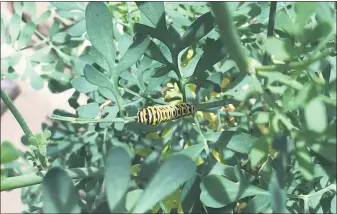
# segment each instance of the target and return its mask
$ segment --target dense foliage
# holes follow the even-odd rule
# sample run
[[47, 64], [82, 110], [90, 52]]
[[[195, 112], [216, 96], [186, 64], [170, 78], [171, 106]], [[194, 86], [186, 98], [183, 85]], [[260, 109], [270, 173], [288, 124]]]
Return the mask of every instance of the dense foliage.
[[[20, 79], [29, 79], [32, 88], [39, 90], [46, 81], [51, 92], [58, 93], [74, 88], [75, 92], [69, 99], [69, 105], [77, 110], [75, 115], [57, 108], [50, 116], [54, 120], [52, 125], [43, 124], [41, 133], [32, 133], [9, 98], [1, 90], [1, 96], [26, 133], [21, 141], [31, 149], [22, 154], [8, 141], [1, 143], [1, 191], [22, 188], [22, 202], [29, 206], [25, 212], [66, 213], [150, 212], [157, 213], [211, 213], [215, 212], [228, 213], [336, 213], [336, 2], [256, 2], [223, 3], [217, 2], [127, 2], [119, 3], [91, 2], [87, 4], [80, 2], [55, 2], [39, 17], [35, 17], [36, 4], [32, 2], [14, 2], [14, 12], [12, 17], [1, 16], [1, 44], [14, 50], [1, 58], [1, 78], [20, 78], [14, 67], [22, 57], [26, 60], [26, 69]], [[147, 105], [192, 102], [198, 111], [195, 115], [149, 127], [135, 121], [137, 112]], [[47, 35], [43, 35], [36, 27], [48, 19], [52, 12], [57, 14]], [[81, 105], [77, 102], [81, 94], [87, 95], [87, 104]], [[27, 48], [36, 48], [31, 57], [21, 53]], [[26, 165], [19, 164], [18, 159], [21, 155], [28, 161]], [[30, 15], [30, 20], [22, 20], [23, 11]], [[41, 42], [29, 43], [33, 36], [37, 36]], [[42, 73], [37, 73], [37, 67], [41, 68]]]

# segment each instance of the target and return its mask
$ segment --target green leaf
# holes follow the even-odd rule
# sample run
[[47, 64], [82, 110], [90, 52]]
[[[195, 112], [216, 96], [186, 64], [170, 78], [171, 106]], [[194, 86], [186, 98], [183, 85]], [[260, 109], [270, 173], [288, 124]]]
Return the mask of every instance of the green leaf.
[[302, 31], [304, 28], [310, 17], [314, 13], [317, 6], [318, 6], [316, 2], [296, 2], [294, 8], [295, 6], [296, 19], [296, 23], [298, 28], [300, 28], [299, 31]]
[[222, 148], [227, 148], [240, 153], [247, 154], [257, 141], [257, 138], [251, 135], [244, 133], [237, 132], [233, 131], [224, 131], [220, 136], [217, 141], [216, 145]]
[[[228, 137], [225, 141], [225, 144], [227, 144], [227, 148], [237, 152], [247, 154], [257, 141], [257, 138], [251, 135], [244, 133], [226, 132], [226, 134]], [[228, 144], [226, 141], [226, 140], [228, 140]]]
[[112, 89], [112, 84], [106, 76], [102, 73], [97, 70], [93, 67], [87, 64], [84, 68], [84, 75], [87, 81], [92, 84], [97, 86], [105, 88]]
[[156, 28], [159, 27], [166, 27], [165, 15], [164, 2], [136, 2], [137, 6], [140, 10], [151, 22]]
[[115, 65], [115, 61], [116, 49], [114, 45], [113, 34], [113, 30], [112, 15], [109, 9], [104, 2], [90, 2], [87, 6], [85, 11], [86, 17], [86, 26], [87, 32], [89, 39], [92, 44], [101, 54], [108, 64], [110, 71], [110, 76], [113, 72], [112, 69]]
[[215, 22], [213, 16], [210, 11], [208, 12], [199, 17], [199, 18], [188, 27], [181, 39], [177, 47], [178, 51], [182, 50], [187, 47], [197, 42], [198, 41], [213, 29], [215, 25]]
[[260, 124], [269, 123], [269, 122], [271, 118], [271, 113], [267, 112], [257, 111], [258, 112], [254, 112], [252, 116], [253, 116], [253, 120], [256, 124]]
[[127, 50], [131, 45], [133, 42], [133, 40], [131, 36], [127, 34], [123, 34], [118, 41], [118, 50], [121, 56], [123, 56]]
[[258, 175], [259, 175], [261, 180], [266, 183], [269, 183], [272, 171], [272, 160], [270, 156], [268, 156], [268, 159], [264, 162], [266, 163], [263, 163], [259, 171], [258, 170]]
[[336, 194], [331, 201], [331, 213], [336, 213], [337, 212], [336, 209], [337, 205], [336, 204], [337, 201]]
[[1, 164], [2, 164], [6, 163], [11, 162], [19, 158], [20, 156], [20, 151], [9, 141], [6, 140], [1, 143]]
[[296, 144], [296, 156], [299, 166], [298, 168], [301, 173], [305, 179], [309, 181], [313, 179], [313, 169], [314, 171], [313, 165], [314, 167], [312, 160], [311, 161], [311, 156], [307, 148], [306, 147], [306, 143], [303, 141], [297, 141]]
[[151, 40], [150, 39], [148, 36], [138, 35], [139, 36], [135, 35], [136, 39], [128, 49], [123, 56], [119, 62], [115, 69], [117, 76], [123, 71], [129, 68], [133, 65], [142, 57], [144, 53], [147, 49], [149, 45]]
[[34, 33], [36, 27], [34, 23], [31, 21], [29, 21], [22, 30], [19, 37], [18, 42], [18, 46], [19, 48], [26, 44], [29, 40], [31, 40]]
[[98, 90], [101, 95], [114, 102], [116, 102], [116, 100], [112, 92], [110, 92], [112, 91], [106, 88], [99, 87]]
[[130, 179], [131, 169], [131, 165], [133, 157], [131, 151], [125, 146], [119, 146], [111, 149], [108, 153], [105, 165], [105, 176], [104, 174], [105, 182], [105, 188], [108, 202], [111, 212], [124, 212], [125, 207], [124, 206], [125, 202], [123, 201], [125, 197], [126, 192], [128, 189]]
[[48, 20], [51, 14], [51, 11], [50, 10], [46, 10], [45, 12], [40, 15], [40, 17], [35, 20], [35, 24], [38, 25], [43, 23]]
[[22, 12], [23, 8], [22, 2], [13, 2], [13, 5], [15, 14], [19, 15], [21, 17], [22, 16]]
[[180, 155], [175, 155], [169, 157], [160, 167], [144, 191], [144, 192], [133, 210], [134, 213], [145, 213], [150, 209], [157, 203], [176, 190], [177, 188], [194, 175], [196, 168], [194, 161], [190, 158], [186, 156]]
[[43, 212], [46, 213], [80, 213], [81, 209], [79, 203], [80, 198], [78, 193], [74, 187], [71, 179], [67, 173], [63, 169], [59, 168], [53, 168], [48, 171], [43, 180], [42, 186], [42, 190]]
[[85, 77], [76, 77], [78, 78], [74, 78], [71, 82], [73, 88], [82, 93], [87, 93], [98, 90], [98, 86], [94, 85], [87, 81]]
[[199, 143], [194, 145], [193, 145], [186, 148], [177, 153], [173, 154], [176, 155], [185, 155], [193, 159], [194, 160], [196, 160], [200, 155], [200, 154], [204, 149], [204, 145], [203, 143]]
[[58, 32], [60, 33], [56, 33], [52, 38], [52, 41], [58, 43], [62, 44], [67, 42], [69, 38], [69, 36], [67, 32]]
[[84, 11], [85, 9], [85, 4], [82, 2], [51, 2], [52, 5], [57, 8], [64, 10], [80, 10]]
[[198, 78], [202, 72], [206, 71], [208, 69], [212, 68], [213, 65], [218, 62], [225, 57], [226, 51], [223, 47], [222, 43], [220, 39], [210, 43], [205, 47], [204, 52], [200, 58], [196, 66], [193, 76], [197, 76], [195, 77]]
[[283, 31], [287, 32], [290, 34], [299, 34], [300, 32], [295, 24], [292, 20], [287, 13], [285, 7], [283, 10], [279, 10], [276, 15], [275, 22], [275, 29], [279, 29]]
[[336, 143], [324, 143], [320, 142], [318, 143], [314, 143], [314, 144], [310, 146], [312, 151], [313, 151], [318, 154], [322, 157], [331, 162], [336, 163]]
[[156, 44], [152, 41], [150, 41], [150, 43], [147, 50], [146, 50], [144, 54], [148, 57], [161, 63], [167, 65], [171, 64], [170, 63], [160, 50]]
[[51, 79], [48, 82], [48, 89], [53, 93], [60, 93], [72, 88], [72, 86], [70, 82], [61, 80]]
[[268, 196], [268, 192], [264, 190], [257, 187], [251, 185], [247, 186], [242, 186], [241, 184], [233, 182], [219, 175], [213, 174], [203, 177], [200, 187], [201, 187], [201, 193], [200, 198], [203, 204], [209, 207], [216, 208], [220, 208], [237, 201], [243, 198], [250, 196], [261, 195]]
[[251, 149], [250, 154], [250, 159], [251, 167], [254, 168], [260, 163], [267, 157], [270, 143], [271, 143], [270, 138], [271, 137], [264, 136], [262, 137], [260, 137]]
[[14, 43], [18, 37], [18, 36], [20, 32], [21, 26], [20, 28], [21, 22], [21, 17], [19, 15], [15, 14], [12, 17], [8, 26], [9, 26], [9, 33], [12, 43]]
[[82, 20], [76, 23], [70, 28], [69, 27], [68, 34], [71, 36], [75, 37], [80, 36], [84, 33], [86, 32], [86, 23], [85, 19]]
[[49, 30], [49, 34], [50, 38], [54, 38], [53, 37], [56, 33], [60, 31], [60, 21], [58, 19], [54, 19], [54, 21], [50, 29]]
[[34, 21], [36, 16], [36, 3], [34, 2], [23, 2], [25, 10], [26, 10], [31, 17], [32, 21]]
[[314, 28], [309, 30], [308, 33], [304, 33], [303, 38], [303, 43], [315, 42], [324, 40], [327, 36], [329, 36], [333, 29], [333, 25], [329, 22], [319, 22]]
[[200, 187], [200, 183], [201, 181], [199, 176], [195, 175], [190, 179], [186, 182], [181, 191], [181, 205], [183, 209], [184, 213], [196, 213], [201, 210], [201, 205], [202, 205], [199, 197], [201, 192]]
[[100, 108], [98, 103], [88, 103], [90, 104], [79, 106], [76, 110], [79, 116], [79, 117], [84, 118], [92, 119], [94, 118], [98, 115]]
[[36, 73], [33, 71], [30, 75], [30, 84], [33, 89], [38, 90], [42, 89], [44, 86], [44, 82], [41, 76]]
[[178, 23], [179, 25], [184, 26], [186, 27], [191, 25], [191, 22], [186, 16], [179, 12], [174, 9], [173, 9], [169, 7], [165, 7], [166, 13], [171, 17], [175, 24]]
[[293, 45], [291, 44], [289, 40], [284, 40], [276, 38], [272, 37], [274, 38], [267, 38], [265, 45], [266, 46], [265, 49], [269, 54], [275, 56], [276, 59], [279, 60], [288, 60], [292, 58], [296, 53], [296, 52]]
[[30, 84], [33, 89], [38, 90], [42, 89], [44, 85], [44, 82], [41, 76], [35, 72], [30, 60], [26, 60], [26, 69], [23, 75], [22, 74], [22, 79], [25, 79], [28, 75], [30, 78]]
[[129, 213], [131, 212], [133, 207], [134, 207], [136, 203], [139, 199], [143, 192], [143, 190], [141, 189], [137, 189], [133, 190], [127, 193], [126, 197], [126, 201], [125, 205], [126, 209]]
[[271, 176], [271, 180], [269, 184], [269, 189], [271, 204], [273, 212], [274, 213], [285, 213], [287, 212], [286, 205], [286, 199], [287, 201], [286, 195], [286, 191], [280, 186], [279, 181], [280, 178], [277, 177], [277, 173], [274, 170]]
[[304, 112], [307, 126], [308, 129], [317, 133], [321, 133], [325, 131], [328, 125], [326, 108], [320, 97], [317, 97], [313, 99], [305, 106]]
[[263, 211], [267, 208], [270, 203], [270, 196], [264, 195], [257, 195], [248, 202], [247, 205], [242, 212], [243, 213], [263, 213]]

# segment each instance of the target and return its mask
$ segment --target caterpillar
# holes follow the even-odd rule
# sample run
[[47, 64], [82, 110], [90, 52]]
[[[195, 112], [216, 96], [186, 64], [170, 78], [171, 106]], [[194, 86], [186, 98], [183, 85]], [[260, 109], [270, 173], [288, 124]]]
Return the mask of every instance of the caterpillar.
[[137, 113], [137, 122], [148, 125], [154, 125], [154, 126], [167, 121], [176, 119], [190, 115], [196, 112], [196, 109], [194, 105], [190, 103], [183, 103], [181, 104], [163, 105], [159, 105], [151, 106], [144, 108]]

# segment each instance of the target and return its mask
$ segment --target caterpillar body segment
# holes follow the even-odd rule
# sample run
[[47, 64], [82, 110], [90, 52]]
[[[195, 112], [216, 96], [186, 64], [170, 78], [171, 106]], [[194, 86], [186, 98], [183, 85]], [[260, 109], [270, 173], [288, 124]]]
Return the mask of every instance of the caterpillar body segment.
[[161, 123], [187, 116], [188, 116], [196, 112], [196, 109], [194, 105], [190, 103], [183, 103], [181, 104], [163, 105], [159, 105], [151, 106], [144, 108], [137, 113], [137, 122], [142, 123], [148, 125], [157, 125]]

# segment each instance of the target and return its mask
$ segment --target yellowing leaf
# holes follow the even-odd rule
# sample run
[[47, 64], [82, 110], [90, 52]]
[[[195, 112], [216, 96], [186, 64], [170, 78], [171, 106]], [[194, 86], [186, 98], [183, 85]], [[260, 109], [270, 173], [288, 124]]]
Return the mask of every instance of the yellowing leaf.
[[258, 124], [258, 127], [261, 132], [261, 133], [266, 134], [268, 133], [268, 128], [266, 128], [264, 124]]
[[163, 138], [168, 134], [170, 133], [172, 129], [171, 128], [167, 128], [169, 129], [166, 129], [162, 132], [161, 137]]
[[145, 138], [152, 139], [160, 139], [160, 136], [156, 133], [149, 133], [147, 134], [146, 134]]
[[204, 159], [199, 157], [198, 157], [195, 162], [196, 162], [197, 167], [198, 166], [204, 163]]
[[212, 153], [214, 157], [217, 161], [221, 163], [220, 155], [219, 152], [218, 152], [214, 150], [213, 149]]
[[146, 157], [153, 151], [151, 149], [147, 148], [144, 149], [136, 150], [135, 153], [140, 156], [145, 157]]
[[140, 167], [140, 164], [136, 164], [132, 166], [131, 169], [131, 174], [134, 176], [138, 176], [138, 172]]
[[222, 81], [221, 85], [221, 89], [225, 88], [230, 82], [230, 79], [228, 78], [224, 78]]
[[168, 196], [164, 199], [164, 203], [166, 207], [166, 208], [170, 210], [174, 208], [178, 208], [178, 207], [181, 203], [180, 197], [181, 193], [180, 189], [177, 189], [177, 190]]
[[182, 55], [180, 59], [181, 61], [180, 65], [182, 66], [180, 67], [186, 67], [191, 59], [192, 59], [195, 54], [194, 54], [195, 52], [193, 48], [190, 48], [186, 50]]

